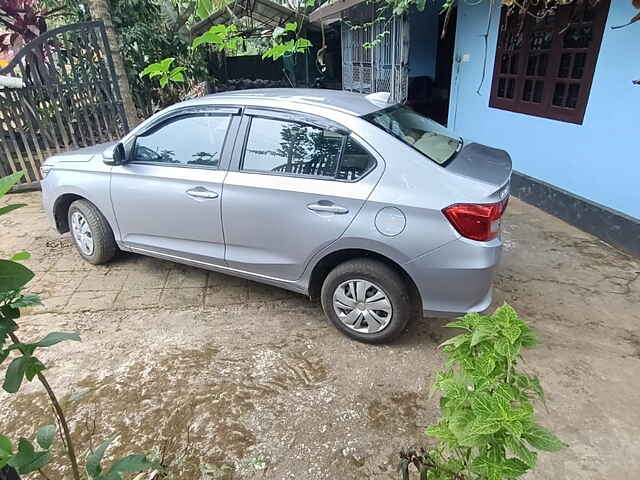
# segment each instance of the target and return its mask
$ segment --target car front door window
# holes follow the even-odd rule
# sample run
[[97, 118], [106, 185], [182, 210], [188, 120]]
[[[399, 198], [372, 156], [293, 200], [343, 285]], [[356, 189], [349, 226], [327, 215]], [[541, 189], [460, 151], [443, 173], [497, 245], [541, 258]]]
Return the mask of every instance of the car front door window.
[[229, 125], [230, 117], [219, 115], [191, 115], [189, 116], [182, 116], [153, 128], [142, 135], [137, 137], [132, 160], [133, 163], [150, 163], [168, 165], [213, 168], [218, 168], [226, 133]]

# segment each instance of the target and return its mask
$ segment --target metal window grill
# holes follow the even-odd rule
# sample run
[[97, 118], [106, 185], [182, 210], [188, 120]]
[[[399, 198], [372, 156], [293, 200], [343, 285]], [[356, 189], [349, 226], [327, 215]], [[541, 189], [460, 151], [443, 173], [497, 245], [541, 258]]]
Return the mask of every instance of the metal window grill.
[[[363, 93], [390, 92], [394, 101], [403, 102], [407, 100], [408, 84], [409, 24], [406, 16], [394, 16], [384, 21], [373, 22], [366, 26], [354, 28], [345, 21], [341, 26], [342, 64], [342, 80], [343, 90]], [[381, 41], [374, 46], [369, 48], [362, 46], [368, 42], [373, 42], [382, 32], [388, 32]], [[374, 11], [367, 8], [373, 21]]]

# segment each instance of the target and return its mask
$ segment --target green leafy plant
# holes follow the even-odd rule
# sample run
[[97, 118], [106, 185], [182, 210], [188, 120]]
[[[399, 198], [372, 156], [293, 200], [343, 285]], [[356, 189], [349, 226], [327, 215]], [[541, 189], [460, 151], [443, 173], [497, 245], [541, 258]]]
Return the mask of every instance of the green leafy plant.
[[282, 27], [275, 28], [272, 34], [272, 46], [262, 54], [262, 59], [270, 58], [274, 61], [286, 55], [290, 55], [299, 53], [303, 53], [312, 45], [309, 40], [299, 36], [299, 28], [297, 22], [291, 22]]
[[148, 76], [151, 80], [151, 78], [159, 77], [159, 82], [161, 87], [165, 87], [169, 83], [183, 83], [185, 79], [183, 74], [185, 67], [178, 66], [172, 68], [172, 65], [176, 58], [166, 58], [159, 62], [148, 65], [140, 74], [140, 77]]
[[[36, 379], [42, 384], [49, 398], [57, 421], [62, 431], [62, 437], [74, 480], [81, 479], [74, 442], [71, 437], [69, 426], [60, 403], [44, 374], [46, 367], [35, 355], [38, 349], [51, 347], [63, 341], [81, 341], [78, 333], [52, 332], [35, 342], [22, 342], [17, 335], [18, 325], [16, 321], [21, 315], [20, 309], [40, 304], [40, 298], [36, 295], [24, 293], [24, 289], [34, 276], [32, 271], [17, 261], [29, 260], [30, 256], [27, 252], [18, 252], [10, 260], [0, 259], [0, 364], [10, 360], [5, 372], [5, 376], [2, 386], [7, 393], [17, 393], [25, 380], [30, 382]], [[16, 445], [7, 437], [0, 434], [0, 468], [10, 465], [19, 474], [40, 473], [44, 478], [48, 478], [43, 469], [51, 459], [51, 452], [56, 430], [55, 425], [47, 425], [36, 432], [36, 446], [26, 438], [19, 438]], [[89, 453], [86, 467], [87, 473], [92, 480], [121, 480], [121, 474], [127, 472], [139, 472], [153, 468], [154, 464], [142, 455], [131, 455], [115, 462], [107, 473], [103, 475], [100, 463], [110, 441], [102, 443], [95, 451]], [[0, 197], [4, 196], [22, 178], [22, 171], [0, 179]], [[23, 204], [10, 204], [0, 208], [0, 215], [7, 214], [25, 205]]]
[[228, 26], [222, 25], [213, 25], [208, 31], [194, 39], [192, 43], [192, 48], [196, 48], [204, 44], [212, 45], [215, 49], [217, 51], [221, 52], [228, 49], [233, 50], [238, 49], [243, 38], [238, 35], [238, 30], [236, 25], [232, 24]]
[[41, 470], [50, 460], [51, 456], [50, 449], [52, 447], [56, 430], [55, 425], [48, 425], [39, 429], [36, 434], [36, 439], [37, 445], [43, 450], [37, 450], [33, 443], [25, 438], [20, 438], [14, 453], [14, 447], [10, 439], [0, 434], [0, 468], [9, 465], [15, 469], [20, 474], [26, 474]]
[[[270, 38], [262, 31], [260, 38], [255, 38], [255, 26], [245, 18], [240, 18], [235, 14], [238, 0], [196, 0], [191, 5], [194, 9], [188, 10], [189, 15], [193, 14], [193, 20], [198, 24], [204, 21], [215, 12], [226, 10], [230, 18], [230, 23], [226, 25], [215, 25], [191, 41], [190, 58], [197, 58], [202, 61], [207, 58], [211, 50], [201, 48], [210, 46], [219, 58], [225, 53], [232, 52], [255, 50], [262, 53], [262, 59], [270, 59], [275, 61], [285, 56], [298, 54], [306, 52], [312, 45], [310, 41], [302, 36], [303, 26], [307, 13], [317, 5], [316, 0], [304, 0], [287, 6], [295, 10], [295, 21], [288, 22], [283, 26], [275, 27], [271, 33]], [[146, 66], [138, 78], [160, 76], [160, 87], [165, 87], [173, 82], [170, 71], [163, 66], [170, 59], [166, 58], [162, 61]], [[195, 66], [193, 62], [190, 66], [190, 74]], [[163, 58], [156, 56], [150, 56], [150, 58]], [[195, 52], [200, 52], [201, 56], [197, 56]]]
[[215, 12], [225, 7], [226, 5], [235, 3], [235, 0], [194, 0], [196, 4], [196, 16], [201, 20], [205, 19]]
[[106, 451], [113, 439], [108, 439], [102, 443], [92, 452], [87, 455], [86, 462], [86, 472], [91, 480], [122, 480], [122, 474], [139, 472], [155, 468], [155, 463], [150, 461], [145, 455], [130, 455], [114, 462], [106, 473], [104, 473], [101, 464]]
[[553, 433], [535, 421], [534, 400], [544, 401], [544, 394], [539, 379], [518, 369], [522, 349], [533, 347], [538, 341], [535, 332], [520, 318], [512, 307], [506, 304], [487, 317], [472, 312], [446, 326], [457, 328], [466, 331], [448, 340], [441, 345], [447, 358], [446, 369], [437, 374], [432, 392], [439, 392], [442, 417], [439, 422], [427, 428], [426, 433], [439, 441], [437, 447], [428, 452], [405, 451], [401, 453], [403, 478], [408, 478], [408, 464], [416, 465], [422, 477], [431, 480], [498, 480], [519, 478], [536, 466], [537, 450], [553, 452], [560, 450], [564, 445]]

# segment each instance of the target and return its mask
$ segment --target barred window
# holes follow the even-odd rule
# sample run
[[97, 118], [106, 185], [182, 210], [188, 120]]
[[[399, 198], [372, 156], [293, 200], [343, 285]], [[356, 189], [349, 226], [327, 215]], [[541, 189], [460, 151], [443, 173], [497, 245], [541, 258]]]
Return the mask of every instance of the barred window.
[[583, 0], [559, 7], [556, 13], [537, 18], [535, 9], [531, 9], [528, 14], [521, 14], [517, 9], [506, 7], [502, 9], [490, 102], [491, 107], [579, 124], [583, 121], [609, 7], [610, 0]]

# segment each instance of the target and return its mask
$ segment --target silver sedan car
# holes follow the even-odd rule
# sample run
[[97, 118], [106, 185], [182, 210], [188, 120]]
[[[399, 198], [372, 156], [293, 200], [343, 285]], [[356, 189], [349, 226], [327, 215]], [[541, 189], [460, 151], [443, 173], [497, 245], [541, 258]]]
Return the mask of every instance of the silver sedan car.
[[43, 166], [43, 199], [50, 219], [60, 233], [70, 231], [80, 256], [95, 265], [110, 261], [119, 249], [234, 275], [288, 289], [320, 300], [327, 318], [341, 331], [356, 340], [372, 343], [388, 342], [400, 334], [410, 320], [426, 315], [451, 315], [487, 309], [491, 300], [492, 280], [501, 255], [500, 221], [507, 203], [512, 166], [507, 152], [464, 141], [444, 127], [400, 104], [387, 104], [383, 94], [363, 95], [331, 90], [271, 89], [217, 94], [171, 106], [146, 120], [119, 142], [91, 147], [49, 158]]

